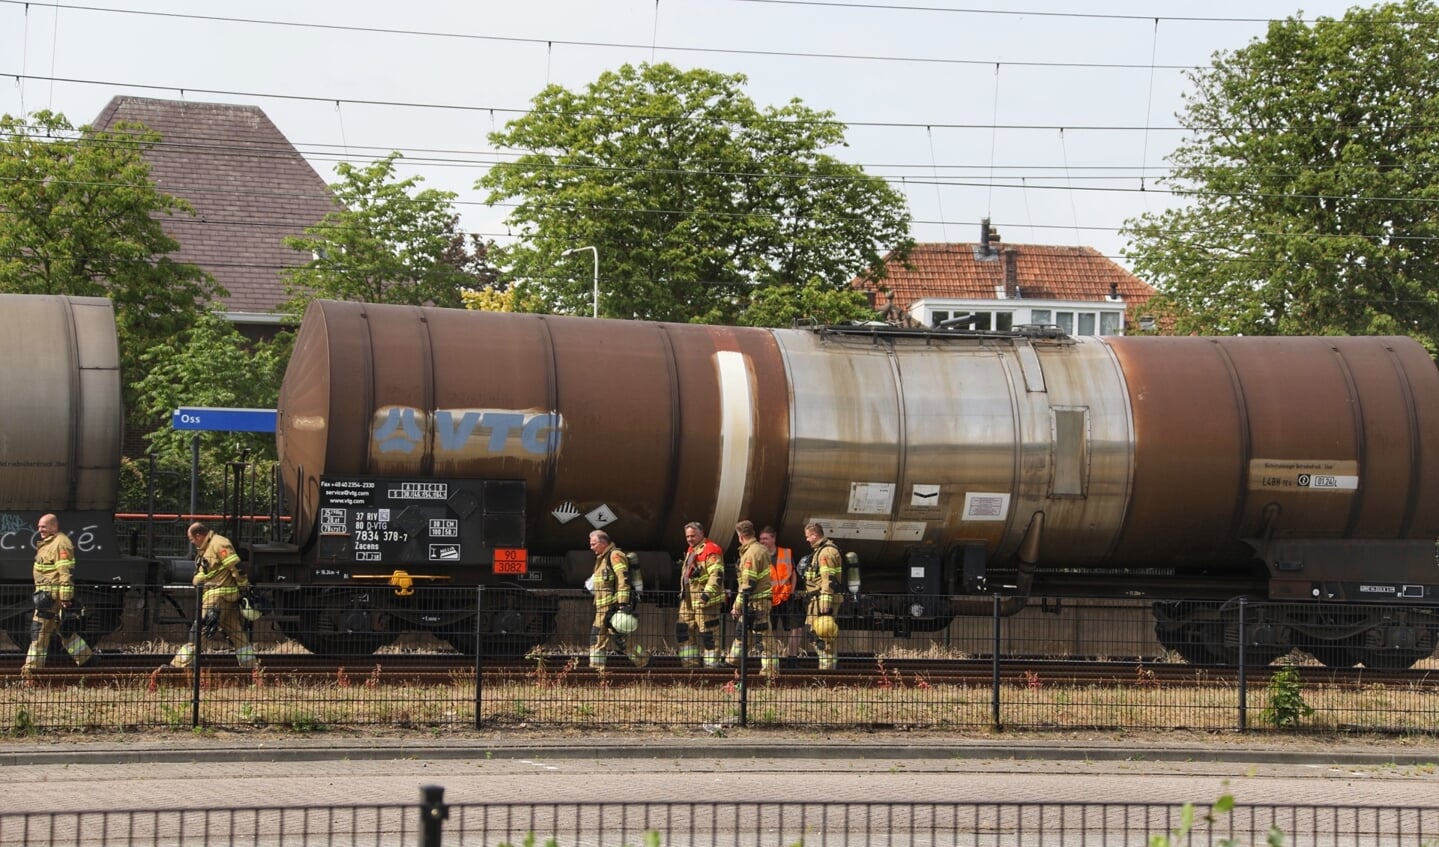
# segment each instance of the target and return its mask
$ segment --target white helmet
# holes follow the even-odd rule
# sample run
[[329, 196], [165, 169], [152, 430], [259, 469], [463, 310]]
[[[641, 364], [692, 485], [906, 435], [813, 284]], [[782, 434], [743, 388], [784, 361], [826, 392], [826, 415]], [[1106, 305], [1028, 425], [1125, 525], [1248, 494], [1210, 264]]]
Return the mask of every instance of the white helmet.
[[240, 602], [240, 613], [243, 618], [252, 622], [260, 619], [263, 613], [253, 605], [248, 597], [243, 597]]
[[638, 628], [639, 622], [637, 616], [631, 613], [623, 611], [617, 611], [610, 618], [610, 627], [618, 633], [626, 635], [632, 633]]

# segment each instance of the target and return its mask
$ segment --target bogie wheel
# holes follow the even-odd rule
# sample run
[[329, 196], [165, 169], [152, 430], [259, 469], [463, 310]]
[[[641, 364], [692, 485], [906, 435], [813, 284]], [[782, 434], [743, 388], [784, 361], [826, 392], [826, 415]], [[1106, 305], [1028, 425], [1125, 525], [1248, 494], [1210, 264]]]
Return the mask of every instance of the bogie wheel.
[[1158, 601], [1153, 604], [1156, 638], [1165, 649], [1178, 655], [1191, 664], [1209, 664], [1216, 660], [1217, 642], [1221, 634], [1217, 622], [1192, 620], [1193, 603]]
[[360, 656], [369, 655], [394, 641], [398, 634], [390, 629], [390, 617], [383, 607], [383, 596], [372, 590], [344, 587], [325, 587], [278, 593], [275, 599], [279, 616], [278, 625], [282, 632], [299, 643], [313, 654], [323, 656]]
[[493, 592], [489, 594], [491, 602], [474, 617], [466, 617], [456, 626], [445, 632], [444, 636], [458, 652], [473, 657], [479, 649], [486, 658], [514, 658], [526, 655], [531, 649], [548, 641], [555, 631], [559, 605], [557, 599], [535, 595], [521, 590], [514, 592]]

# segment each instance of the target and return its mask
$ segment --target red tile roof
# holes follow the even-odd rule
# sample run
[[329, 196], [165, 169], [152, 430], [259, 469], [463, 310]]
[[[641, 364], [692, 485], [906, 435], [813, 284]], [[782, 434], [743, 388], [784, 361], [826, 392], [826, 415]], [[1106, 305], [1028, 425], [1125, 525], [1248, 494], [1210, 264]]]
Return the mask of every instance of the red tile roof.
[[1006, 251], [1014, 251], [1014, 279], [1020, 299], [1102, 301], [1114, 291], [1124, 298], [1131, 310], [1156, 294], [1155, 289], [1090, 247], [1075, 247], [1048, 245], [1008, 244], [995, 240], [989, 253], [978, 243], [922, 243], [914, 245], [906, 264], [894, 263], [892, 254], [887, 259], [889, 276], [878, 284], [857, 280], [859, 287], [875, 293], [876, 307], [885, 306], [885, 290], [893, 291], [895, 308], [907, 312], [912, 302], [923, 299], [1000, 299], [996, 292], [1005, 290]]
[[113, 98], [92, 123], [96, 129], [111, 129], [119, 122], [139, 122], [160, 133], [163, 140], [145, 154], [154, 181], [162, 191], [183, 198], [194, 207], [195, 216], [179, 215], [162, 221], [166, 231], [182, 245], [175, 258], [201, 266], [230, 292], [222, 307], [231, 312], [265, 313], [288, 298], [280, 273], [283, 268], [304, 264], [311, 258], [284, 246], [282, 239], [320, 221], [337, 206], [328, 186], [260, 109], [252, 106], [176, 101], [123, 96]]

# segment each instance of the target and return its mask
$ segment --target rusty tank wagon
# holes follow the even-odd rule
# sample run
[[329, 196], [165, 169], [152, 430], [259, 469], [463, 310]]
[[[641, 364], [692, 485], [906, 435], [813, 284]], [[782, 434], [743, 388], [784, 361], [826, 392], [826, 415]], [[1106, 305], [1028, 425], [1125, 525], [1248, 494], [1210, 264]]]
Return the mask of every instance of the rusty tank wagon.
[[[273, 586], [279, 625], [316, 653], [372, 651], [407, 630], [427, 630], [467, 651], [480, 639], [519, 651], [550, 635], [558, 590], [580, 586], [592, 563], [586, 536], [601, 527], [636, 556], [651, 596], [674, 591], [684, 523], [698, 520], [730, 552], [737, 519], [777, 526], [782, 545], [801, 547], [803, 525], [816, 520], [860, 565], [849, 569], [845, 627], [934, 632], [961, 615], [1017, 612], [1031, 598], [1152, 598], [1159, 642], [1193, 661], [1228, 660], [1239, 642], [1260, 662], [1301, 646], [1329, 664], [1404, 667], [1432, 653], [1439, 624], [1439, 368], [1416, 341], [1390, 337], [1071, 337], [1045, 326], [992, 334], [858, 325], [769, 330], [314, 301], [303, 318], [278, 407], [279, 472], [292, 533], [245, 547], [252, 580]], [[119, 549], [114, 529], [123, 412], [113, 311], [105, 299], [0, 295], [1, 388], [9, 399], [0, 409], [0, 582], [7, 633], [25, 637], [35, 519], [54, 511], [81, 548], [87, 635], [118, 627], [126, 591], [164, 593], [169, 567]], [[488, 607], [448, 588], [506, 587]]]

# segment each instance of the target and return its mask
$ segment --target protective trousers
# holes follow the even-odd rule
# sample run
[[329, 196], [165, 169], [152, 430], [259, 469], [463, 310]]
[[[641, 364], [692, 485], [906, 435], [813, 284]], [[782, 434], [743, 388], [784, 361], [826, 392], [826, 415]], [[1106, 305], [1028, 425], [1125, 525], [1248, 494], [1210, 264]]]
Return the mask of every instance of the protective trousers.
[[[838, 654], [838, 635], [830, 639], [822, 639], [814, 633], [814, 619], [822, 615], [819, 611], [821, 600], [817, 596], [809, 599], [805, 621], [806, 634], [812, 642], [818, 658], [818, 670], [833, 670], [837, 668]], [[837, 594], [830, 600], [828, 613], [837, 620], [841, 599]]]
[[640, 644], [628, 645], [627, 636], [616, 632], [609, 627], [609, 618], [618, 607], [613, 605], [597, 606], [591, 630], [592, 641], [589, 656], [590, 667], [599, 670], [605, 669], [609, 653], [613, 649], [626, 654], [636, 668], [644, 668], [649, 662], [649, 657]]
[[[22, 670], [22, 675], [28, 675], [46, 665], [49, 645], [53, 637], [60, 633], [60, 616], [53, 612], [36, 612], [32, 620], [30, 642]], [[91, 646], [77, 633], [62, 638], [63, 647], [78, 665], [85, 666], [93, 657]]]
[[[200, 625], [205, 636], [212, 637], [222, 630], [233, 650], [238, 664], [241, 668], [255, 668], [258, 664], [256, 654], [243, 625], [238, 606], [238, 600], [225, 594], [207, 592], [203, 602]], [[189, 642], [183, 644], [170, 664], [177, 668], [188, 668], [193, 665], [195, 633], [192, 626]]]
[[777, 677], [779, 669], [779, 654], [778, 645], [771, 628], [771, 602], [769, 597], [747, 600], [740, 630], [733, 641], [728, 655], [725, 660], [728, 665], [737, 666], [744, 651], [743, 639], [747, 628], [751, 641], [750, 646], [753, 650], [757, 639], [761, 650], [761, 672], [768, 677]]
[[720, 609], [723, 597], [703, 598], [710, 600], [707, 604], [702, 602], [704, 583], [700, 581], [687, 587], [681, 599], [676, 630], [678, 653], [682, 667], [697, 667], [700, 663], [700, 652], [702, 644], [704, 667], [715, 668], [720, 666], [720, 657], [715, 638], [720, 626]]

